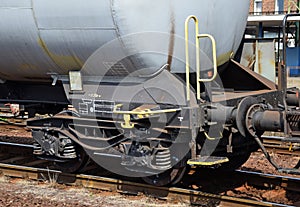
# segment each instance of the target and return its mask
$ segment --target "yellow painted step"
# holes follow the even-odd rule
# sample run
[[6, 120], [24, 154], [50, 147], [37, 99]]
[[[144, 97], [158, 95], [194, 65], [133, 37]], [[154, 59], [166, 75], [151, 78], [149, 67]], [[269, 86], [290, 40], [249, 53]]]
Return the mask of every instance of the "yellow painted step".
[[204, 166], [212, 166], [224, 163], [229, 161], [230, 160], [226, 157], [207, 156], [201, 156], [201, 157], [193, 159], [188, 160], [187, 163], [187, 164], [191, 165]]

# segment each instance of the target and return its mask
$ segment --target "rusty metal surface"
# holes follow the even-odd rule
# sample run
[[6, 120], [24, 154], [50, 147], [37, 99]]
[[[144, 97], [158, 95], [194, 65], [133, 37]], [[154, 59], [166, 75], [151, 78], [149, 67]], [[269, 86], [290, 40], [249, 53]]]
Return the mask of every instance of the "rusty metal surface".
[[275, 82], [275, 76], [276, 78], [275, 69], [275, 42], [273, 41], [264, 41], [262, 42], [258, 41], [254, 41], [256, 42], [249, 43], [245, 43], [243, 49], [242, 55], [241, 64], [252, 69], [253, 66], [254, 70], [254, 71], [268, 79], [274, 82]]
[[[87, 71], [88, 75], [96, 73], [117, 60], [111, 57], [123, 57], [129, 54], [134, 54], [128, 60], [128, 66], [134, 69], [149, 68], [147, 74], [157, 70], [166, 63], [171, 64], [173, 72], [184, 72], [184, 54], [183, 45], [184, 21], [187, 16], [193, 14], [198, 16], [200, 20], [200, 33], [211, 33], [217, 40], [218, 59], [220, 64], [228, 60], [231, 52], [235, 52], [239, 45], [247, 19], [249, 2], [237, 0], [206, 0], [202, 1], [192, 0], [187, 3], [179, 0], [172, 0], [163, 1], [155, 0], [139, 1], [129, 0], [125, 1], [117, 0], [92, 0], [87, 2], [78, 0], [55, 0], [46, 2], [35, 0], [1, 0], [0, 5], [0, 17], [1, 35], [0, 44], [1, 51], [0, 60], [0, 79], [5, 80], [33, 80], [50, 79], [49, 72], [53, 72], [66, 75], [69, 70], [79, 70], [93, 52], [111, 41], [116, 40], [113, 48], [106, 47], [106, 57], [101, 59], [102, 65], [95, 71]], [[204, 56], [209, 56], [211, 52], [208, 42], [203, 41], [201, 48]], [[210, 57], [203, 61], [204, 67], [210, 67]], [[232, 8], [237, 8], [234, 12], [228, 13]]]
[[263, 94], [270, 92], [269, 90], [260, 90], [258, 91], [243, 91], [236, 93], [237, 92], [233, 92], [227, 91], [229, 92], [224, 92], [223, 94], [219, 95], [218, 93], [214, 94], [213, 95], [213, 102], [220, 102], [233, 99], [239, 99], [245, 97], [251, 96], [255, 96]]
[[256, 72], [262, 75], [266, 78], [274, 82], [276, 81], [275, 79], [276, 75], [275, 64], [275, 41], [270, 41], [268, 42], [258, 42], [256, 45], [256, 60], [254, 69], [255, 71]]

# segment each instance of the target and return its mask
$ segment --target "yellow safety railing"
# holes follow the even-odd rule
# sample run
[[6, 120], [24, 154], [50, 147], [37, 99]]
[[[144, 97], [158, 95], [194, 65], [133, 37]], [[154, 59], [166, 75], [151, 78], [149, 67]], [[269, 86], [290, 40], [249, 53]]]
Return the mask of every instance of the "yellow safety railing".
[[[193, 19], [195, 23], [195, 30], [196, 36], [195, 34], [196, 52], [196, 72], [197, 78], [196, 76], [197, 92], [197, 100], [200, 100], [200, 82], [210, 82], [214, 80], [216, 78], [217, 74], [217, 61], [216, 46], [216, 42], [213, 36], [209, 34], [199, 34], [199, 22], [197, 17], [193, 15], [192, 15], [188, 17], [187, 18], [185, 22], [185, 43], [186, 63], [186, 87], [187, 101], [190, 101], [190, 74], [189, 53], [189, 23], [191, 19]], [[211, 40], [212, 46], [213, 66], [213, 74], [211, 78], [205, 79], [201, 79], [200, 76], [200, 39], [203, 38], [208, 38]]]

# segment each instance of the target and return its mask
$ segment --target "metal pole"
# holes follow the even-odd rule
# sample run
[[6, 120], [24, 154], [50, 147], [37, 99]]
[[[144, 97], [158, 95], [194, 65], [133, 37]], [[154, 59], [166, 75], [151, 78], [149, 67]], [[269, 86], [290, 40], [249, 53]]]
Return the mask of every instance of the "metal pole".
[[[300, 16], [300, 14], [288, 14], [284, 16], [284, 17], [282, 25], [283, 35], [283, 59], [281, 67], [281, 77], [279, 86], [279, 90], [282, 90], [284, 97], [283, 101], [284, 103], [285, 110], [284, 113], [285, 118], [288, 110], [287, 103], [287, 74], [286, 55], [287, 42], [286, 42], [288, 35], [287, 37], [286, 25], [287, 27], [288, 18], [294, 16]], [[289, 130], [287, 119], [285, 119], [284, 122], [284, 131], [285, 135], [287, 135]]]
[[289, 17], [298, 16], [300, 16], [299, 12], [294, 14], [289, 14], [285, 15], [285, 16], [282, 23], [283, 41], [283, 58], [281, 64], [282, 65], [280, 73], [281, 73], [281, 78], [279, 79], [280, 83], [279, 84], [280, 88], [279, 89], [283, 91], [286, 96], [287, 82], [287, 76], [286, 59], [286, 53], [287, 43], [286, 41], [288, 37], [286, 29], [287, 24], [288, 20]]
[[258, 38], [263, 38], [264, 37], [264, 33], [263, 24], [262, 22], [259, 22], [259, 27]]
[[[296, 46], [299, 47], [300, 45], [300, 25], [298, 21], [296, 24], [297, 28], [296, 33]], [[300, 4], [300, 0], [297, 0], [297, 13], [299, 13]]]
[[[279, 76], [280, 72], [281, 56], [280, 44], [281, 36], [281, 28], [279, 25], [278, 30], [278, 37], [277, 52], [277, 62], [278, 60], [277, 65], [277, 76]], [[278, 81], [279, 83], [279, 78]]]

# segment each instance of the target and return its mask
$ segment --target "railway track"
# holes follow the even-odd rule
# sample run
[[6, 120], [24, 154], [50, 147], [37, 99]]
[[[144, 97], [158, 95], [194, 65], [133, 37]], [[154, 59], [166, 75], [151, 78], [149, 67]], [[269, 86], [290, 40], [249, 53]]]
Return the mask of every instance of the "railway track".
[[[200, 178], [198, 173], [187, 175], [187, 180], [175, 187], [168, 188], [166, 187], [156, 187], [137, 182], [127, 181], [117, 176], [113, 176], [109, 178], [98, 176], [91, 174], [87, 171], [81, 174], [67, 174], [50, 168], [52, 167], [47, 161], [37, 160], [30, 154], [33, 146], [29, 144], [24, 144], [0, 142], [0, 147], [16, 148], [9, 157], [1, 157], [3, 153], [0, 154], [0, 171], [2, 175], [17, 178], [22, 178], [34, 180], [49, 180], [53, 182], [70, 185], [76, 185], [112, 192], [118, 192], [124, 194], [137, 195], [142, 194], [172, 202], [181, 201], [188, 202], [195, 205], [222, 206], [285, 206], [285, 205], [254, 200], [222, 195], [218, 192], [214, 192], [206, 191], [205, 188], [195, 189], [195, 184], [207, 181], [213, 177], [218, 177], [220, 186], [223, 179], [221, 175], [213, 176], [208, 173], [208, 178]], [[278, 186], [289, 191], [300, 192], [300, 179], [296, 178], [243, 171], [238, 171], [229, 175], [229, 179], [234, 180], [240, 179], [243, 182], [253, 185], [266, 187], [272, 189]], [[213, 183], [208, 182], [208, 185]], [[229, 183], [228, 185], [233, 185]]]
[[286, 155], [300, 156], [300, 144], [298, 143], [294, 143], [294, 144], [281, 141], [285, 138], [277, 136], [276, 136], [263, 136], [262, 139], [263, 139], [263, 143], [266, 149], [271, 150], [276, 153]]
[[80, 174], [81, 175], [65, 174], [59, 171], [15, 165], [5, 164], [0, 164], [0, 170], [2, 175], [19, 178], [23, 178], [35, 180], [55, 179], [55, 182], [71, 185], [75, 185], [107, 191], [114, 192], [118, 192], [124, 194], [137, 195], [142, 193], [146, 195], [170, 201], [170, 202], [183, 201], [188, 201], [194, 205], [226, 206], [287, 206], [280, 204], [272, 203], [232, 197], [209, 193], [190, 189], [186, 189], [174, 187], [170, 188], [164, 187], [156, 187], [140, 183], [121, 180], [113, 178], [108, 178], [96, 176]]
[[297, 192], [300, 192], [300, 178], [285, 176], [281, 176], [257, 172], [248, 171], [240, 170], [236, 170], [235, 172], [236, 176], [240, 177], [244, 177], [244, 179], [247, 179], [248, 184], [252, 185], [265, 187], [268, 188], [274, 188], [278, 186], [283, 188], [286, 190]]

